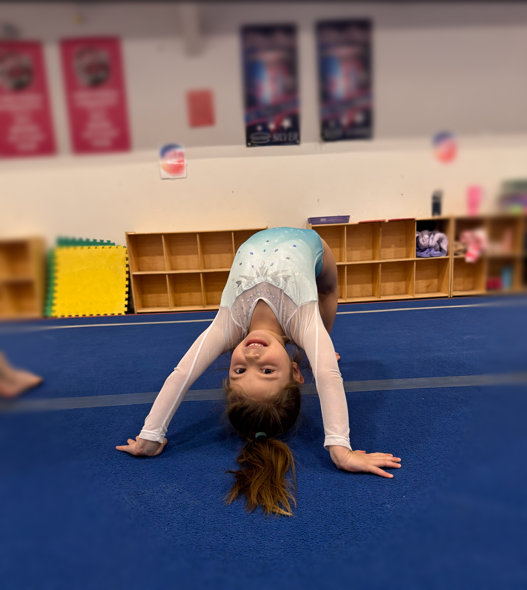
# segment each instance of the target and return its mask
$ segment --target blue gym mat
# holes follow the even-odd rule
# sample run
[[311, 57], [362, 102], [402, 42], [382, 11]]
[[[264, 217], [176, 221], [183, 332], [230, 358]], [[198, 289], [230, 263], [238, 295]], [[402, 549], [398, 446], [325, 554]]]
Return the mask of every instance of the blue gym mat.
[[[526, 588], [527, 572], [523, 558], [527, 513], [524, 505], [527, 391], [522, 387], [449, 387], [347, 393], [353, 448], [394, 453], [404, 460], [392, 479], [337, 471], [325, 450], [318, 397], [305, 395], [298, 429], [288, 440], [297, 460], [298, 504], [293, 518], [270, 518], [245, 512], [241, 501], [227, 507], [223, 500], [232, 482], [225, 470], [233, 468], [242, 442], [226, 428], [221, 401], [184, 401], [169, 428], [167, 449], [158, 458], [140, 459], [117, 452], [114, 447], [139, 432], [149, 405], [136, 405], [0, 415], [0, 578], [4, 589], [49, 589], [264, 588]], [[341, 370], [345, 381], [473, 375], [526, 370], [527, 308], [523, 299], [506, 306], [434, 308], [496, 300], [460, 299], [447, 301], [405, 302], [339, 307], [339, 312], [382, 310], [378, 312], [337, 315], [333, 338], [342, 357]], [[211, 313], [120, 318], [81, 318], [0, 326], [0, 346], [13, 362], [42, 373], [47, 383], [26, 395], [28, 399], [38, 399], [156, 391], [185, 350], [208, 323], [169, 324], [179, 320], [211, 318]], [[229, 361], [225, 356], [192, 389], [219, 388]], [[39, 330], [44, 326], [96, 324], [138, 322], [137, 326]]]

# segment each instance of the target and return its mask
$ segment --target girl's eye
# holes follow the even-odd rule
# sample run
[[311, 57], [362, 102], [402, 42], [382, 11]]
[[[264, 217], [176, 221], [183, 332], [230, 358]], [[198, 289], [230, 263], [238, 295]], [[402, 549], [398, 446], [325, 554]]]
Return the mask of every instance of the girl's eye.
[[243, 374], [245, 372], [245, 368], [238, 368], [234, 370], [235, 374]]
[[272, 374], [274, 371], [272, 369], [266, 368], [267, 369], [263, 369], [261, 370], [265, 373], [263, 374]]

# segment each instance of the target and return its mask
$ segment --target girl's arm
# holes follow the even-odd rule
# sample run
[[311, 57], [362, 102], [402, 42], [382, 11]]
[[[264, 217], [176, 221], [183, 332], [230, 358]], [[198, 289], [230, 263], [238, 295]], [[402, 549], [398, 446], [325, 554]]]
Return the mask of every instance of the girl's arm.
[[332, 341], [325, 327], [320, 314], [317, 302], [313, 301], [301, 306], [293, 317], [289, 327], [294, 341], [304, 349], [311, 365], [315, 379], [321, 406], [325, 435], [324, 445], [327, 450], [331, 446], [340, 446], [350, 450], [348, 409], [344, 390], [342, 377], [338, 366]]
[[192, 385], [219, 355], [232, 347], [241, 336], [241, 330], [232, 320], [230, 312], [227, 308], [221, 308], [210, 327], [197, 339], [172, 373], [166, 380], [152, 407], [150, 412], [146, 418], [143, 428], [136, 440], [128, 439], [128, 444], [116, 448], [132, 454], [152, 456], [160, 453], [166, 443], [165, 434], [172, 418], [183, 399], [185, 394]]
[[347, 403], [341, 375], [338, 366], [332, 341], [325, 327], [316, 302], [311, 302], [301, 307], [292, 319], [293, 340], [305, 350], [313, 371], [321, 405], [325, 435], [324, 447], [330, 452], [331, 459], [339, 469], [354, 472], [368, 472], [389, 478], [394, 477], [380, 467], [399, 468], [401, 459], [385, 453], [376, 453], [366, 454], [363, 450], [352, 451], [349, 439], [349, 421]]

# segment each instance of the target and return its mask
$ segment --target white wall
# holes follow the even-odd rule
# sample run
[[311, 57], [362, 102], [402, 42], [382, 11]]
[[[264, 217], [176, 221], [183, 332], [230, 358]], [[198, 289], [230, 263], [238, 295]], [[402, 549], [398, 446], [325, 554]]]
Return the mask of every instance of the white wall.
[[[493, 209], [494, 196], [502, 179], [525, 175], [527, 156], [527, 139], [505, 138], [482, 143], [467, 139], [461, 142], [461, 151], [457, 162], [447, 167], [438, 164], [432, 159], [427, 142], [386, 142], [373, 148], [357, 148], [353, 151], [327, 153], [316, 145], [305, 147], [302, 155], [271, 155], [264, 157], [202, 157], [197, 148], [189, 159], [187, 180], [160, 181], [154, 152], [137, 152], [132, 155], [82, 159], [68, 158], [59, 159], [52, 165], [33, 165], [30, 171], [21, 163], [0, 172], [3, 198], [0, 219], [0, 235], [42, 234], [51, 242], [57, 234], [113, 240], [124, 245], [124, 231], [174, 231], [242, 228], [286, 225], [304, 227], [308, 216], [336, 214], [350, 214], [354, 220], [430, 215], [430, 196], [436, 188], [444, 189], [444, 213], [464, 214], [464, 190], [470, 183], [479, 182], [486, 188], [485, 212]], [[283, 152], [291, 154], [294, 148], [283, 148]]]
[[[304, 226], [307, 216], [349, 213], [354, 220], [428, 214], [432, 190], [445, 189], [445, 213], [463, 213], [463, 193], [468, 183], [479, 182], [489, 193], [485, 208], [490, 209], [502, 178], [525, 176], [527, 157], [527, 77], [524, 70], [527, 53], [527, 5], [342, 4], [201, 4], [206, 44], [200, 57], [186, 57], [178, 30], [178, 4], [0, 4], [0, 22], [12, 22], [20, 28], [24, 39], [44, 39], [59, 152], [57, 157], [0, 162], [0, 235], [44, 234], [50, 242], [59, 234], [110, 239], [123, 244], [125, 230], [186, 230], [283, 225]], [[122, 37], [134, 151], [128, 155], [71, 157], [70, 153], [58, 49], [60, 37], [116, 33]], [[314, 24], [317, 19], [350, 16], [373, 17], [375, 30], [375, 139], [370, 142], [344, 142], [332, 145], [318, 143]], [[244, 148], [239, 31], [240, 24], [296, 21], [299, 28], [299, 44], [302, 145], [297, 148]], [[215, 89], [217, 124], [215, 128], [191, 129], [187, 126], [184, 99], [186, 90], [206, 87]], [[189, 175], [186, 180], [160, 181], [155, 155], [160, 144], [175, 141], [188, 145]], [[448, 128], [459, 134], [461, 151], [457, 162], [447, 167], [433, 162], [429, 142], [433, 132]], [[74, 20], [79, 6], [83, 21], [80, 25]]]

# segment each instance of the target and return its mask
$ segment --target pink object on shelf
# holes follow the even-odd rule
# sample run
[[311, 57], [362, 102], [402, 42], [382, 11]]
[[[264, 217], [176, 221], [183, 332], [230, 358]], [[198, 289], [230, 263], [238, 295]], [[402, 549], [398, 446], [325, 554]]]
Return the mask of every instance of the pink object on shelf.
[[482, 201], [483, 195], [483, 188], [479, 185], [470, 185], [467, 190], [467, 207], [469, 215], [474, 216], [478, 214], [480, 206]]

